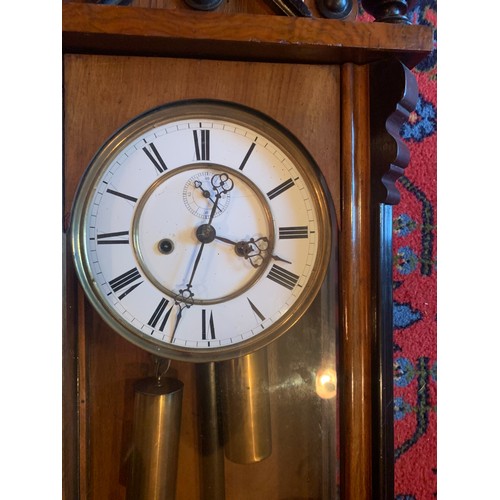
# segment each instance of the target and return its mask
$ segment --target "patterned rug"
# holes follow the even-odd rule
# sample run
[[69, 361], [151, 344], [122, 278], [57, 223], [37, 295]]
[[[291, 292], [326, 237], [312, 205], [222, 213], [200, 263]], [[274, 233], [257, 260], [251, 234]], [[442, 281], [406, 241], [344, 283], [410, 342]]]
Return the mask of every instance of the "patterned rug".
[[[437, 424], [436, 420], [437, 342], [436, 241], [437, 155], [436, 151], [437, 57], [435, 44], [433, 52], [413, 70], [419, 86], [419, 98], [415, 111], [411, 114], [409, 122], [403, 126], [401, 133], [411, 152], [410, 163], [399, 183], [401, 203], [394, 207], [393, 234], [394, 265], [393, 269], [394, 289], [394, 330], [395, 462], [395, 500], [430, 500], [437, 497]], [[412, 24], [432, 26], [436, 38], [437, 20], [437, 0], [419, 0], [411, 15]], [[368, 15], [360, 10], [360, 21], [370, 20]]]

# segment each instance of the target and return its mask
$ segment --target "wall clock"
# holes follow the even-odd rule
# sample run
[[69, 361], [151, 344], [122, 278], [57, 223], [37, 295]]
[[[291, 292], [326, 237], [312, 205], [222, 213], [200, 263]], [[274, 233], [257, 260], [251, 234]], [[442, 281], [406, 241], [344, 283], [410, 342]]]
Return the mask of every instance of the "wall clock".
[[73, 211], [73, 249], [80, 278], [90, 300], [110, 325], [129, 340], [155, 354], [173, 359], [211, 361], [243, 355], [267, 344], [299, 320], [314, 298], [323, 281], [330, 254], [330, 220], [327, 201], [317, 167], [301, 145], [269, 118], [233, 104], [199, 100], [172, 104], [151, 111], [134, 120], [121, 130], [99, 151], [82, 182]]
[[[169, 462], [179, 499], [207, 498], [332, 498], [360, 500], [392, 498], [391, 219], [391, 205], [399, 199], [394, 183], [409, 161], [396, 132], [415, 104], [416, 90], [410, 70], [432, 47], [432, 35], [425, 27], [407, 26], [401, 1], [382, 11], [397, 24], [344, 22], [328, 19], [279, 16], [263, 2], [226, 1], [214, 12], [195, 12], [182, 0], [156, 1], [153, 10], [143, 0], [126, 7], [63, 2], [65, 164], [64, 168], [65, 294], [64, 371], [64, 496], [69, 499], [127, 498], [135, 434], [134, 385], [155, 374], [155, 364], [166, 362], [168, 376], [183, 382], [183, 398], [175, 404], [180, 413], [175, 467]], [[316, 16], [316, 2], [307, 3]], [[374, 2], [365, 2], [375, 12]]]

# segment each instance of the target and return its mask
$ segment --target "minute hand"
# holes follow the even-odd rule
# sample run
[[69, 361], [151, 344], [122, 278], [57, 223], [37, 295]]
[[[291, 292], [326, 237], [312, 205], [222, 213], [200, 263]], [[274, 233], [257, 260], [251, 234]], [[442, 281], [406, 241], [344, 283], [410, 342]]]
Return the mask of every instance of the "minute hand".
[[[227, 174], [215, 174], [211, 179], [212, 185], [216, 191], [215, 200], [212, 207], [208, 221], [205, 227], [210, 228], [218, 206], [219, 201], [222, 195], [233, 189], [234, 184]], [[202, 239], [202, 237], [196, 233], [201, 243], [198, 253], [196, 257], [189, 281], [185, 288], [192, 294], [191, 290], [193, 280], [201, 258], [204, 247], [208, 240]], [[179, 292], [182, 294], [184, 289]]]
[[[192, 282], [196, 271], [198, 267], [201, 257], [205, 244], [205, 242], [201, 242], [201, 244], [197, 255], [195, 261], [191, 275], [187, 286], [189, 289], [192, 285]], [[214, 216], [222, 193], [217, 193], [216, 198], [211, 211], [208, 223], [210, 226]]]

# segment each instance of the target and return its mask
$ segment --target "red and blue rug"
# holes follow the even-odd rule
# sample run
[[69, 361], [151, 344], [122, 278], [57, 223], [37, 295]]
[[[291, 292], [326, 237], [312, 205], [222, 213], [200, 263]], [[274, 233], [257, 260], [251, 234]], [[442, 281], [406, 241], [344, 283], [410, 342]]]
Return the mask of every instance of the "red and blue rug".
[[[436, 420], [437, 372], [437, 296], [436, 263], [437, 155], [436, 149], [437, 93], [436, 43], [433, 52], [413, 69], [419, 88], [419, 99], [408, 123], [403, 126], [401, 133], [411, 152], [410, 163], [399, 183], [401, 201], [394, 209], [393, 231], [394, 327], [394, 352], [395, 440], [395, 500], [430, 500], [437, 497], [437, 424]], [[437, 0], [419, 0], [411, 13], [412, 24], [432, 26], [436, 38], [437, 20]], [[369, 16], [360, 9], [360, 21], [369, 21]]]

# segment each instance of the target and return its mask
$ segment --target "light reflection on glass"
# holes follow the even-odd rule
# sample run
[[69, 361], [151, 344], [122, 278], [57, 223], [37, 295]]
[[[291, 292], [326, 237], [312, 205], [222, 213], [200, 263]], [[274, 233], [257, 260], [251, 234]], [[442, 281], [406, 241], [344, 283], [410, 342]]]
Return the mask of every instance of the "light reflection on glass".
[[336, 396], [337, 388], [337, 376], [336, 371], [330, 368], [324, 368], [318, 370], [316, 377], [316, 392], [320, 398], [325, 399], [330, 399]]

